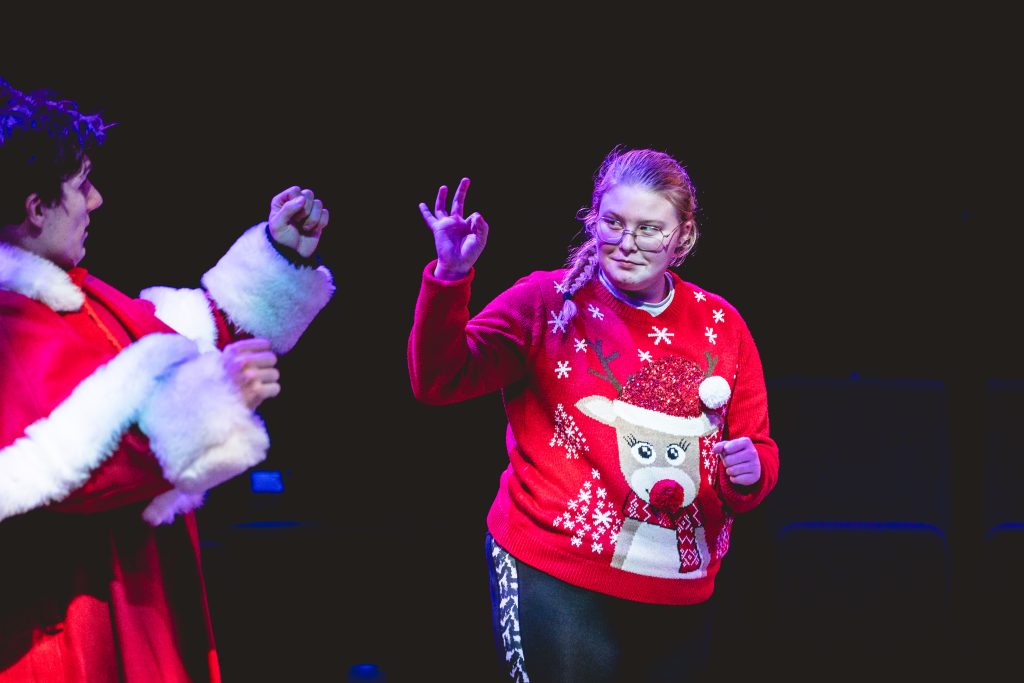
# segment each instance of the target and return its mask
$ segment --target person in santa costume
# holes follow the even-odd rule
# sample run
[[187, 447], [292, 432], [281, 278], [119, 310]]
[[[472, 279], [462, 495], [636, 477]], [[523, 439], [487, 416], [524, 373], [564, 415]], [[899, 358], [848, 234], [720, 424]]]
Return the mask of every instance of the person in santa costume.
[[413, 395], [429, 404], [448, 404], [500, 390], [508, 418], [506, 440], [509, 462], [486, 520], [494, 632], [504, 678], [518, 681], [571, 683], [696, 681], [707, 664], [710, 640], [710, 605], [717, 573], [727, 552], [734, 518], [758, 505], [777, 483], [779, 452], [769, 433], [766, 391], [760, 359], [752, 335], [737, 310], [722, 298], [672, 273], [692, 250], [698, 237], [696, 192], [683, 165], [663, 151], [615, 148], [596, 173], [591, 203], [579, 212], [588, 239], [573, 250], [565, 269], [528, 274], [471, 317], [468, 307], [474, 265], [486, 244], [489, 226], [480, 213], [465, 214], [469, 178], [462, 178], [449, 207], [447, 186], [440, 187], [433, 208], [420, 204], [421, 215], [433, 233], [437, 257], [425, 267], [407, 348]]
[[221, 680], [206, 600], [194, 513], [207, 491], [264, 460], [270, 439], [254, 408], [279, 392], [276, 356], [289, 350], [334, 293], [333, 279], [313, 254], [330, 215], [311, 191], [292, 186], [272, 199], [268, 220], [246, 231], [202, 280], [202, 289], [151, 288], [132, 299], [80, 267], [91, 215], [104, 201], [90, 178], [91, 154], [105, 138], [105, 122], [45, 93], [24, 93], [0, 80], [0, 316], [0, 682], [43, 681], [173, 683]]

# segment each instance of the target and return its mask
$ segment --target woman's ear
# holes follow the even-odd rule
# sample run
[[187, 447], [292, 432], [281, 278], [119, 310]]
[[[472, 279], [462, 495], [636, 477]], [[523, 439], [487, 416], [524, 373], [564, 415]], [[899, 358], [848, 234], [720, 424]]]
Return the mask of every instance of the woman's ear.
[[687, 252], [687, 245], [691, 242], [690, 238], [693, 228], [693, 221], [688, 221], [681, 226], [674, 252], [674, 257], [671, 265], [674, 267], [680, 266]]
[[692, 223], [689, 220], [680, 227], [676, 244], [675, 250], [678, 255], [685, 251], [685, 246], [689, 241], [690, 236], [692, 232]]

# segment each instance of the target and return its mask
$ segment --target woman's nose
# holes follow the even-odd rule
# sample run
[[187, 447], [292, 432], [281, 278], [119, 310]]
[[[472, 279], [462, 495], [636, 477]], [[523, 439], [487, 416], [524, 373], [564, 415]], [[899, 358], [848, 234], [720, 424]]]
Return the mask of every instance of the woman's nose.
[[[627, 230], [623, 230], [622, 238], [618, 246], [622, 251], [626, 252], [635, 251], [636, 247], [635, 240], [632, 232]], [[630, 241], [627, 248], [627, 237]]]

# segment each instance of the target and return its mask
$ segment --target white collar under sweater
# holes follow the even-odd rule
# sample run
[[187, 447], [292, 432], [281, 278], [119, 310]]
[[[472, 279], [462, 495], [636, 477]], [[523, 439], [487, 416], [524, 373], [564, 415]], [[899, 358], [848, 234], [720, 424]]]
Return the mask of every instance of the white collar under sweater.
[[24, 249], [0, 241], [0, 290], [13, 291], [45, 304], [57, 312], [70, 312], [77, 311], [82, 307], [85, 297], [83, 292], [72, 280], [68, 273], [52, 262]]
[[611, 294], [624, 303], [632, 307], [646, 311], [653, 316], [656, 316], [663, 312], [671, 303], [674, 297], [674, 283], [671, 276], [667, 273], [664, 274], [667, 282], [668, 293], [664, 299], [659, 302], [646, 302], [630, 296], [613, 285], [602, 270], [598, 269], [598, 278], [600, 282]]

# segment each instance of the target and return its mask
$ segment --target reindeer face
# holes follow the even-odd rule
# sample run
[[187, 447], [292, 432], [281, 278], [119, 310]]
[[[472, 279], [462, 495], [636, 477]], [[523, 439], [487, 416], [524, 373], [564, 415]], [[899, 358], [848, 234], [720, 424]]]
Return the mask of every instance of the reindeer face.
[[619, 443], [619, 459], [622, 472], [633, 491], [644, 500], [668, 511], [673, 511], [692, 502], [696, 497], [700, 479], [699, 464], [699, 440], [693, 437], [678, 437], [628, 423], [621, 419], [615, 426]]
[[658, 429], [628, 418], [622, 412], [640, 417], [648, 417], [648, 413], [657, 418], [660, 414], [640, 409], [625, 410], [622, 404], [600, 396], [592, 396], [579, 400], [576, 406], [585, 414], [616, 429], [620, 467], [625, 478], [633, 491], [644, 500], [667, 512], [672, 512], [696, 500], [700, 481], [700, 438], [715, 431], [717, 427], [711, 422], [695, 421], [684, 426], [692, 429], [677, 429], [681, 422], [670, 419], [662, 420], [667, 429]]

